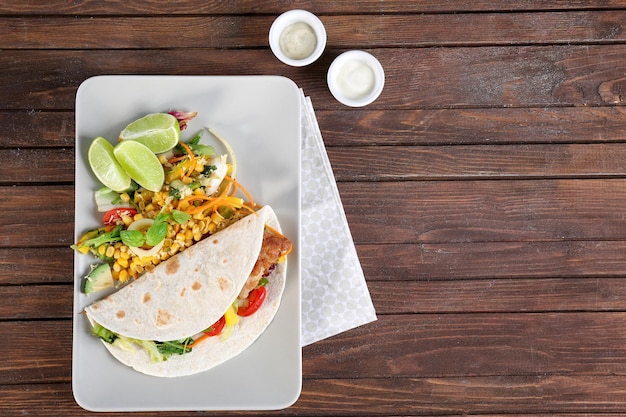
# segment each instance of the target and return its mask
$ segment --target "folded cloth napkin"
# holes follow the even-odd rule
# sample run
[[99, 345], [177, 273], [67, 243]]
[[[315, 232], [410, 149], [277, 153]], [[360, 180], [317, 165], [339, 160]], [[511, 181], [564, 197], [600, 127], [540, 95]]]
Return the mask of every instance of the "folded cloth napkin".
[[302, 285], [302, 331], [301, 342], [304, 346], [376, 320], [376, 314], [349, 228], [332, 169], [326, 151], [310, 98], [305, 96], [301, 89], [302, 107], [302, 166], [301, 201], [301, 263]]

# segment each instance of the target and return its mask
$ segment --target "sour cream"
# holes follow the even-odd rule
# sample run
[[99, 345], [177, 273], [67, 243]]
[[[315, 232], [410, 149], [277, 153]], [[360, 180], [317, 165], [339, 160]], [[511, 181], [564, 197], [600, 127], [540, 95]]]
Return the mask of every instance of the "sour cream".
[[354, 100], [358, 100], [371, 93], [375, 83], [375, 74], [371, 67], [363, 61], [357, 59], [345, 62], [339, 69], [337, 77], [337, 84], [343, 95], [348, 98]]
[[342, 53], [335, 59], [328, 70], [327, 81], [330, 90], [332, 94], [337, 100], [346, 105], [354, 107], [358, 107], [366, 105], [374, 101], [381, 93], [384, 86], [384, 71], [379, 61], [372, 55], [364, 51], [357, 50], [353, 50]]
[[306, 23], [302, 22], [296, 22], [286, 27], [281, 33], [279, 39], [279, 45], [281, 50], [288, 58], [298, 60], [307, 58], [315, 51], [317, 44], [317, 39], [314, 31], [312, 27]]

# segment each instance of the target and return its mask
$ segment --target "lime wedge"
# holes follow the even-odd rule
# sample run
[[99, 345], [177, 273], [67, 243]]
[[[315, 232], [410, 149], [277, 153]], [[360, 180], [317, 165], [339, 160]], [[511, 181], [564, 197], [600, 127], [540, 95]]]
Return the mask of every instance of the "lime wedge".
[[148, 190], [156, 192], [160, 190], [164, 182], [164, 170], [159, 160], [153, 151], [146, 146], [139, 142], [130, 140], [132, 141], [123, 141], [117, 144], [113, 151], [116, 159], [127, 174], [136, 182], [141, 186]]
[[88, 150], [88, 161], [93, 172], [100, 182], [107, 187], [117, 192], [123, 191], [129, 188], [131, 184], [131, 179], [116, 159], [114, 155], [114, 147], [108, 140], [102, 137], [96, 137], [92, 142]]
[[145, 145], [154, 153], [161, 153], [169, 150], [176, 146], [180, 138], [180, 127], [177, 118], [172, 115], [165, 113], [153, 113], [145, 116], [132, 122], [123, 129], [120, 134], [118, 139], [121, 141], [131, 140], [139, 142]]

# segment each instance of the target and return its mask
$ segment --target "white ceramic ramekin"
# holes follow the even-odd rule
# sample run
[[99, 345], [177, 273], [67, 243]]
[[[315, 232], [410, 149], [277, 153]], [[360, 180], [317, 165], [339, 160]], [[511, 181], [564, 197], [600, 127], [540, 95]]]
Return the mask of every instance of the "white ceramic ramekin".
[[358, 50], [352, 50], [343, 53], [336, 58], [332, 63], [328, 71], [327, 78], [328, 86], [333, 96], [341, 103], [353, 107], [359, 107], [367, 105], [371, 103], [378, 98], [384, 88], [385, 76], [383, 68], [379, 61], [372, 55], [364, 51]]
[[[326, 32], [323, 24], [319, 18], [308, 11], [296, 9], [288, 11], [277, 17], [271, 26], [269, 33], [269, 44], [272, 51], [279, 60], [288, 65], [299, 67], [309, 65], [318, 59], [322, 54], [326, 45]], [[301, 59], [292, 59], [284, 53], [280, 46], [280, 37], [284, 30], [289, 26], [300, 22], [309, 25], [315, 34], [316, 40], [316, 45], [314, 50], [308, 57]]]

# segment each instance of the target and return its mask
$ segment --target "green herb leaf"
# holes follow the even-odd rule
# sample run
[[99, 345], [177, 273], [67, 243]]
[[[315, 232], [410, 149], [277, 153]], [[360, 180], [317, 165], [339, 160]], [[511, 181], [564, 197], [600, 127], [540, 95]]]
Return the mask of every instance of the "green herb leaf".
[[154, 222], [151, 226], [146, 233], [146, 238], [145, 242], [150, 246], [155, 246], [165, 239], [166, 235], [167, 235], [168, 225], [167, 221], [170, 216], [166, 213], [160, 213], [155, 217]]
[[195, 154], [199, 156], [211, 156], [215, 155], [215, 150], [212, 146], [201, 144], [193, 144], [195, 145], [190, 145], [190, 147], [194, 153]]
[[82, 243], [81, 246], [90, 246], [96, 248], [105, 243], [110, 243], [117, 242], [121, 240], [120, 236], [120, 232], [122, 228], [121, 224], [109, 232], [103, 233], [91, 239], [89, 239]]
[[182, 211], [173, 209], [171, 212], [172, 218], [176, 223], [181, 224], [186, 223], [191, 217], [191, 215]]
[[121, 230], [120, 235], [121, 239], [124, 244], [131, 247], [140, 247], [145, 243], [146, 239], [144, 233], [138, 230]]
[[155, 342], [156, 346], [159, 352], [165, 356], [168, 357], [174, 354], [183, 354], [191, 351], [192, 349], [188, 346], [193, 343], [193, 339], [189, 338], [178, 340], [173, 341]]

